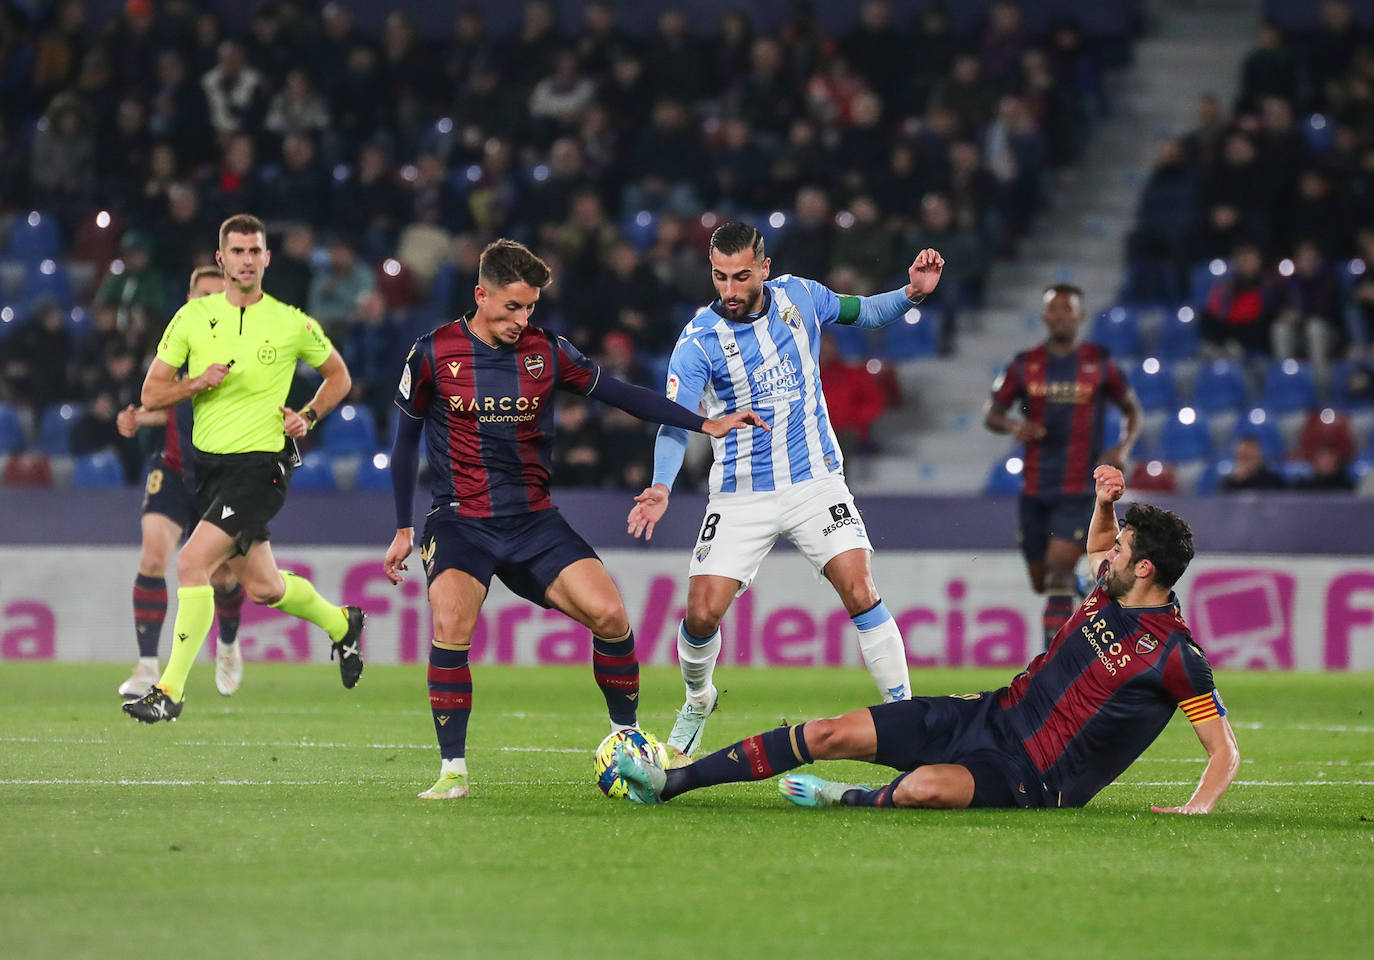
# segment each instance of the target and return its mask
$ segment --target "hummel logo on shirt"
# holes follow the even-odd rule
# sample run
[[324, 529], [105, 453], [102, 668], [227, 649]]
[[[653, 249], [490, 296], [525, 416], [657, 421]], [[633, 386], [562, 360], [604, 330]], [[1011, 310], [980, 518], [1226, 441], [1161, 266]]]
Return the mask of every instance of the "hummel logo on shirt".
[[221, 515], [221, 519], [226, 519], [235, 515], [235, 512], [231, 506], [225, 504]]

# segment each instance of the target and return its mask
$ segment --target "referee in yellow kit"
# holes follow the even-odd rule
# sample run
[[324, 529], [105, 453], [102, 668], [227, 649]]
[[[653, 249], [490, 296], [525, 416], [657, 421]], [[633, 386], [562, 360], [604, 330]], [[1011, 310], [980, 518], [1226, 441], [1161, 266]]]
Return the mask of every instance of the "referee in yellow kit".
[[[314, 319], [262, 292], [263, 275], [270, 261], [264, 224], [254, 216], [239, 213], [220, 225], [217, 259], [226, 276], [226, 291], [190, 301], [180, 308], [167, 327], [142, 387], [142, 404], [149, 410], [168, 408], [191, 397], [194, 407], [193, 437], [198, 483], [195, 508], [200, 518], [177, 560], [178, 585], [173, 647], [167, 668], [146, 696], [122, 705], [127, 715], [146, 723], [176, 720], [183, 708], [185, 681], [216, 613], [209, 574], [226, 560], [254, 603], [266, 604], [320, 626], [331, 638], [345, 688], [355, 687], [363, 668], [359, 645], [365, 617], [359, 606], [340, 607], [323, 599], [308, 580], [277, 568], [271, 548], [268, 524], [284, 503], [292, 468], [286, 438], [301, 438], [347, 395], [352, 382], [345, 363]], [[298, 412], [284, 406], [298, 358], [316, 367], [325, 378], [310, 403]], [[189, 368], [183, 379], [176, 376], [182, 364]]]

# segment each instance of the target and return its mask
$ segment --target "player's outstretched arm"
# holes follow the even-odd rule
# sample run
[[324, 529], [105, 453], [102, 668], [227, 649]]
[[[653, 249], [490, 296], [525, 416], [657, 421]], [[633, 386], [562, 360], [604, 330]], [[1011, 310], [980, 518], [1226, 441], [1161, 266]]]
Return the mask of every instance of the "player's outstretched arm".
[[714, 438], [723, 438], [732, 431], [755, 427], [771, 432], [771, 428], [761, 416], [752, 410], [746, 410], [727, 414], [719, 418], [706, 420], [702, 427], [702, 432]]
[[1152, 806], [1151, 811], [1158, 813], [1187, 814], [1206, 814], [1211, 812], [1229, 787], [1239, 767], [1240, 755], [1234, 733], [1226, 717], [1220, 716], [1213, 720], [1198, 724], [1194, 728], [1208, 756], [1208, 761], [1196, 791], [1187, 803], [1181, 806], [1166, 807]]
[[935, 290], [939, 283], [945, 261], [938, 251], [932, 248], [927, 248], [918, 254], [909, 268], [908, 273], [909, 283], [905, 290], [908, 299], [914, 302], [919, 302]]
[[1123, 496], [1125, 489], [1124, 477], [1119, 469], [1109, 464], [1101, 464], [1094, 470], [1095, 490], [1095, 506], [1088, 533], [1086, 545], [1091, 571], [1095, 576], [1107, 554], [1114, 545], [1119, 531], [1114, 504]]

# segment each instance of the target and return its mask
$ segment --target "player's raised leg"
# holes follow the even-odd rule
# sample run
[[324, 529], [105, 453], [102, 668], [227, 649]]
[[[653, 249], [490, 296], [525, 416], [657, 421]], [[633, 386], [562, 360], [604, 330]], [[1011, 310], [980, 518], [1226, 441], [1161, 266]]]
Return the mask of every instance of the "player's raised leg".
[[910, 698], [911, 692], [905, 645], [897, 624], [878, 594], [871, 572], [871, 550], [858, 548], [843, 552], [825, 564], [822, 572], [835, 588], [858, 631], [861, 654], [884, 702], [892, 702]]
[[637, 709], [639, 697], [639, 669], [633, 635], [619, 591], [599, 559], [582, 558], [563, 568], [546, 592], [546, 602], [592, 631], [594, 676], [606, 702], [612, 731], [637, 727]]
[[119, 688], [119, 694], [127, 699], [137, 699], [146, 695], [159, 678], [158, 649], [168, 603], [165, 573], [182, 533], [181, 525], [161, 514], [145, 513], [141, 519], [142, 541], [138, 573], [132, 592], [135, 630], [138, 648], [138, 660], [129, 678]]
[[430, 648], [427, 682], [434, 727], [440, 750], [441, 768], [439, 777], [432, 786], [418, 795], [422, 800], [462, 799], [470, 794], [465, 754], [467, 732], [472, 708], [473, 690], [469, 659], [469, 652], [478, 614], [487, 592], [485, 585], [467, 573], [456, 569], [448, 569], [436, 575], [429, 588], [435, 638]]

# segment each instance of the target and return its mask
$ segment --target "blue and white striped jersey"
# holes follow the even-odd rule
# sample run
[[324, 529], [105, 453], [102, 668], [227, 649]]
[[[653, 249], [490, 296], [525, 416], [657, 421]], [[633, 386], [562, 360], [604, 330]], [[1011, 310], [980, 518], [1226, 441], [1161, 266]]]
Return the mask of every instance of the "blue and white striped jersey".
[[701, 402], [709, 419], [739, 410], [754, 409], [770, 424], [771, 432], [755, 429], [730, 432], [724, 439], [712, 439], [715, 460], [708, 484], [712, 493], [771, 491], [842, 471], [842, 456], [831, 425], [822, 389], [818, 363], [822, 324], [836, 322], [840, 311], [840, 297], [817, 281], [786, 275], [765, 281], [763, 308], [748, 322], [727, 320], [709, 306], [699, 311], [683, 331], [670, 359], [666, 395], [694, 411]]

